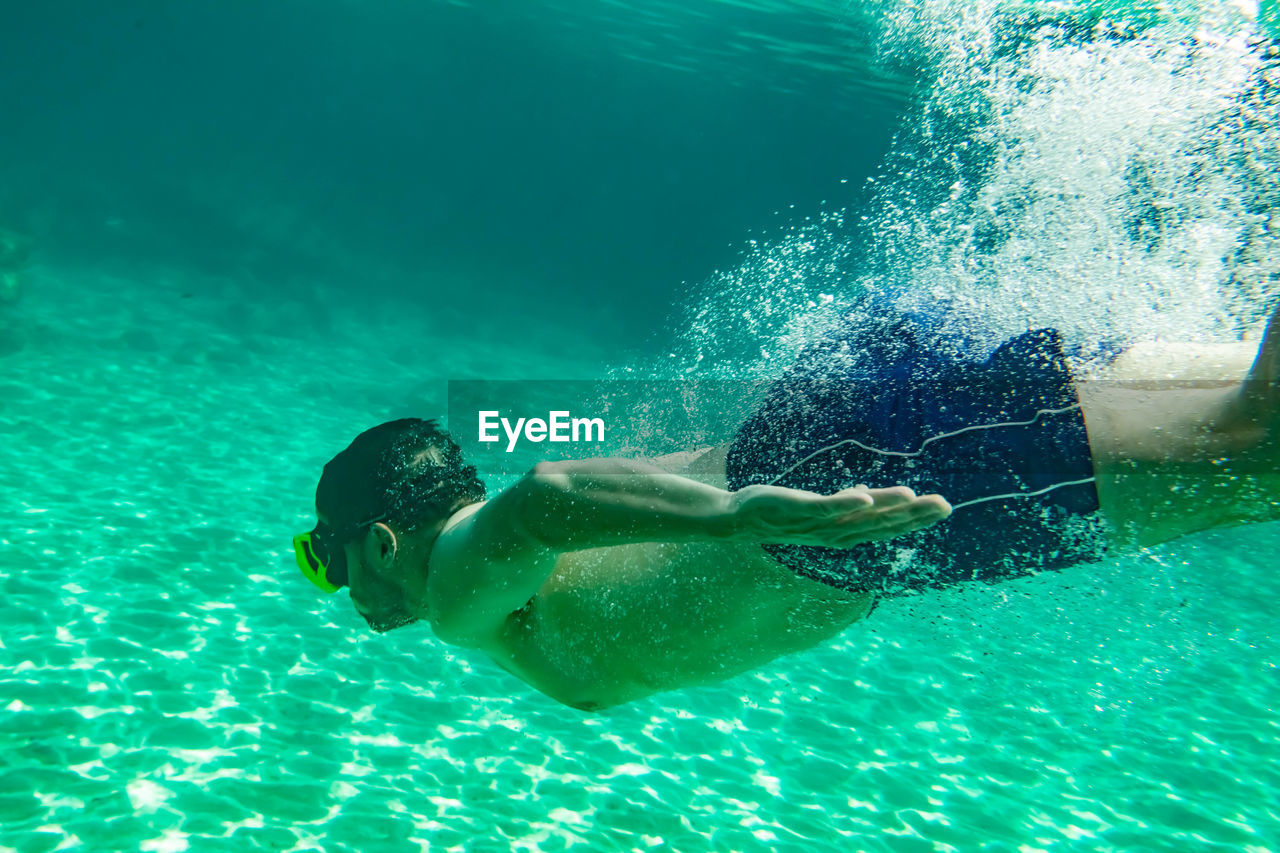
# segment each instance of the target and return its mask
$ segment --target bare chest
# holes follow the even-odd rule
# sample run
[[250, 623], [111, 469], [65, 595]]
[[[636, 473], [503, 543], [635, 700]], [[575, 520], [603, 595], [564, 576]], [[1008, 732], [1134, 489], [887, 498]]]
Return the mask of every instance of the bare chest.
[[723, 680], [834, 636], [870, 609], [870, 597], [850, 595], [795, 576], [754, 545], [648, 543], [566, 554], [534, 602], [518, 636], [510, 637], [510, 662], [519, 675], [553, 696], [595, 694], [604, 705], [656, 692]]

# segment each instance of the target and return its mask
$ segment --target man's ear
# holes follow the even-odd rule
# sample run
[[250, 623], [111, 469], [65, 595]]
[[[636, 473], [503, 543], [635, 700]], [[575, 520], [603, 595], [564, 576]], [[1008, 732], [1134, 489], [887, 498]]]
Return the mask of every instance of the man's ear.
[[376, 523], [370, 527], [364, 542], [364, 555], [367, 562], [371, 565], [386, 569], [392, 567], [398, 548], [398, 539], [395, 533], [386, 525], [382, 523]]

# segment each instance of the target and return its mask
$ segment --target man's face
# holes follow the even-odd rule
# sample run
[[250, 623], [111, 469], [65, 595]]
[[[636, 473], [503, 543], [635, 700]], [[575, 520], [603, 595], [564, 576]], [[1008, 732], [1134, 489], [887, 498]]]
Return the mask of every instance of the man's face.
[[[404, 554], [392, 547], [396, 536], [384, 525], [379, 523], [364, 530], [358, 538], [342, 545], [346, 563], [348, 592], [354, 607], [374, 631], [381, 633], [417, 620], [408, 610], [403, 567], [397, 563]], [[325, 525], [332, 525], [324, 513], [318, 513], [318, 520]]]
[[404, 581], [404, 568], [400, 563], [399, 554], [389, 555], [386, 543], [377, 530], [371, 529], [360, 539], [345, 545], [348, 570], [349, 595], [355, 608], [374, 631], [382, 633], [418, 620], [408, 609], [408, 596]]

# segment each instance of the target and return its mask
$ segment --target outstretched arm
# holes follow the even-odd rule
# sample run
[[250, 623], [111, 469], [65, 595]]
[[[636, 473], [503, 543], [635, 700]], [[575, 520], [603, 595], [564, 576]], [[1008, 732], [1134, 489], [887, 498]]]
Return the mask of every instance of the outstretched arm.
[[873, 489], [858, 487], [828, 495], [761, 484], [730, 492], [670, 473], [644, 462], [621, 459], [592, 459], [579, 461], [541, 463], [509, 489], [441, 534], [431, 558], [431, 598], [435, 604], [437, 628], [458, 639], [474, 634], [487, 635], [534, 596], [551, 573], [558, 553], [627, 543], [711, 541], [802, 544], [841, 547], [897, 536], [932, 524], [948, 516], [951, 507], [938, 495], [919, 497], [907, 488]]

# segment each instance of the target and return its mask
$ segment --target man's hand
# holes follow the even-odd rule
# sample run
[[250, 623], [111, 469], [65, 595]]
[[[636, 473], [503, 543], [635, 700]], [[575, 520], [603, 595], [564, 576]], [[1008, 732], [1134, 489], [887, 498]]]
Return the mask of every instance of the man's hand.
[[891, 538], [929, 526], [949, 516], [952, 507], [939, 495], [918, 496], [908, 487], [872, 489], [860, 485], [826, 496], [811, 492], [770, 485], [751, 485], [733, 493], [735, 539], [752, 542], [848, 548], [864, 542]]

